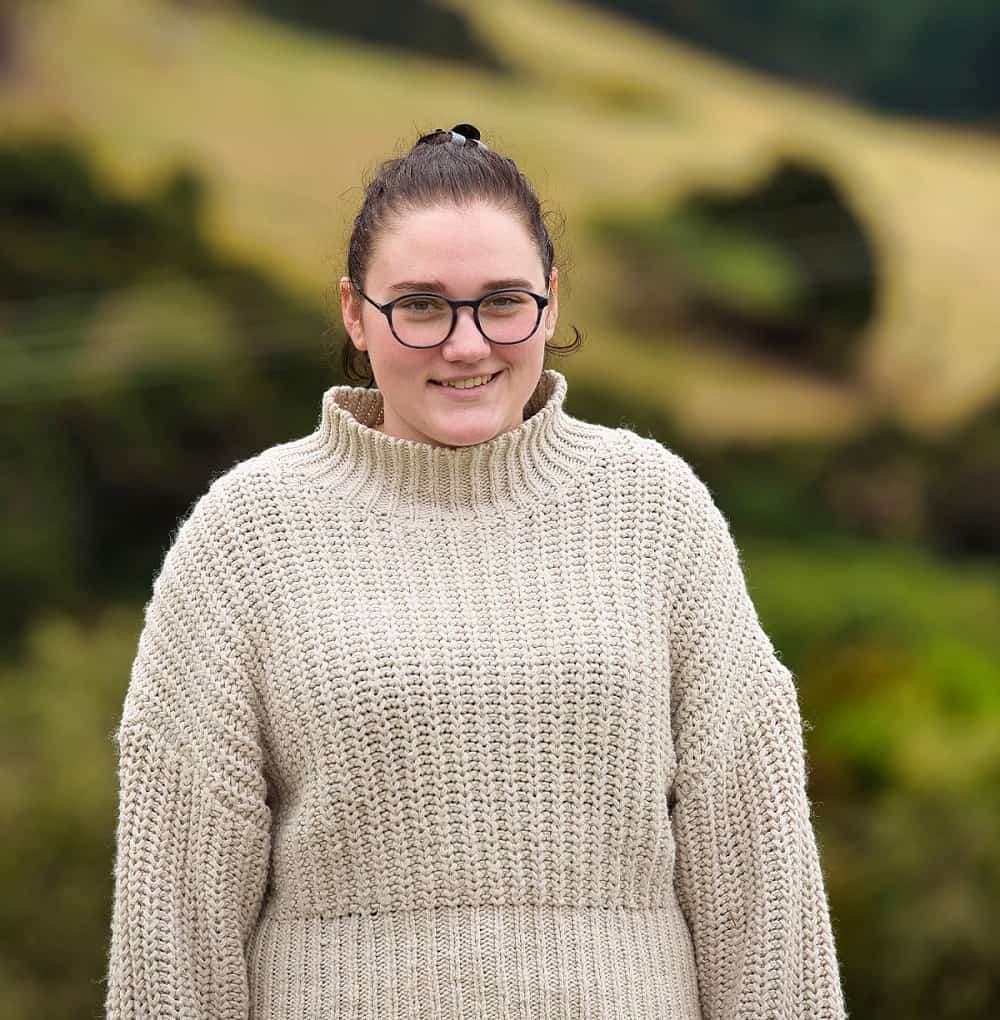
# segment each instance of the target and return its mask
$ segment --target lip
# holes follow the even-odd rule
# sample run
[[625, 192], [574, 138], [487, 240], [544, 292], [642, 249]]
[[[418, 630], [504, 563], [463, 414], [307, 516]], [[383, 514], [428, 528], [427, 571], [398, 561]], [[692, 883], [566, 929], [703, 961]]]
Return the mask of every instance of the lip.
[[474, 399], [489, 392], [498, 381], [503, 374], [504, 370], [497, 370], [493, 378], [489, 383], [470, 389], [459, 389], [449, 386], [444, 386], [431, 381], [427, 384], [432, 385], [438, 385], [438, 389], [444, 394], [453, 399], [468, 400]]

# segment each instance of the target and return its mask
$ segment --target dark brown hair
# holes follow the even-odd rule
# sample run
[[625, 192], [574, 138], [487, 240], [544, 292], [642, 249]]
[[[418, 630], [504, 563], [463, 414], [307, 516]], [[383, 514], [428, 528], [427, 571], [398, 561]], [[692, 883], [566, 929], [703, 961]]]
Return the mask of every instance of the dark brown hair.
[[[385, 161], [365, 187], [365, 195], [350, 236], [347, 259], [347, 275], [355, 288], [363, 288], [372, 250], [386, 219], [397, 213], [443, 203], [464, 205], [483, 200], [519, 215], [536, 243], [548, 281], [555, 261], [555, 252], [546, 220], [550, 214], [543, 211], [534, 189], [512, 159], [496, 152], [479, 141], [479, 131], [471, 125], [462, 124], [449, 131], [439, 129], [421, 136], [406, 155]], [[367, 351], [359, 351], [347, 336], [342, 347], [342, 371], [347, 382], [369, 386], [375, 383]], [[584, 339], [578, 329], [571, 327], [576, 339], [567, 346], [546, 345], [546, 354], [566, 355], [578, 349]]]

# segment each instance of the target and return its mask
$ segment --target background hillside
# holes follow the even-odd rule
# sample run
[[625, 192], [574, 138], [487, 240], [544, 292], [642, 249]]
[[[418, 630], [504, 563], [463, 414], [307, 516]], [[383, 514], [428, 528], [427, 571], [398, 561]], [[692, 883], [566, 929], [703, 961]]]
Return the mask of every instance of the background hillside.
[[[402, 146], [418, 128], [457, 121], [456, 107], [473, 111], [496, 145], [511, 152], [567, 218], [566, 243], [572, 258], [572, 311], [596, 339], [575, 361], [576, 372], [671, 406], [687, 428], [726, 436], [847, 430], [882, 409], [918, 428], [944, 428], [985, 405], [1000, 389], [1000, 347], [994, 327], [998, 301], [992, 281], [1000, 244], [1000, 141], [953, 128], [897, 122], [784, 87], [605, 14], [549, 2], [462, 5], [479, 32], [516, 74], [472, 70], [350, 40], [301, 33], [271, 19], [237, 11], [184, 9], [142, 0], [67, 2], [27, 6], [22, 74], [0, 95], [0, 110], [7, 126], [53, 124], [81, 134], [120, 183], [140, 191], [178, 159], [213, 168], [212, 233], [316, 297], [339, 271], [344, 235], [360, 185], [359, 170]], [[818, 158], [834, 176], [878, 250], [882, 272], [877, 312], [851, 385], [803, 376], [752, 358], [735, 361], [666, 333], [652, 349], [625, 332], [605, 309], [609, 260], [585, 229], [587, 210], [605, 203], [659, 206], [697, 181], [734, 189], [750, 186], [781, 156]]]
[[625, 11], [655, 26], [713, 48], [758, 67], [860, 99], [884, 110], [979, 122], [986, 126], [1000, 127], [1000, 80], [994, 68], [1000, 36], [1000, 8], [986, 0], [956, 0], [946, 5], [929, 0], [886, 0], [876, 5], [859, 0], [771, 0], [767, 3], [748, 3], [744, 0], [720, 0], [696, 5], [681, 0], [609, 0], [601, 6]]
[[[0, 814], [7, 840], [0, 852], [0, 989], [10, 1019], [97, 1016], [109, 919], [116, 791], [112, 740], [149, 588], [177, 521], [214, 476], [241, 458], [313, 429], [323, 389], [342, 380], [335, 287], [365, 174], [430, 128], [472, 121], [491, 145], [515, 157], [559, 220], [563, 342], [573, 322], [586, 333], [581, 350], [548, 362], [570, 377], [569, 411], [654, 436], [692, 461], [731, 522], [764, 625], [796, 676], [807, 729], [811, 794], [852, 1019], [987, 1020], [1000, 1009], [1000, 811], [1000, 349], [1000, 140], [986, 131], [888, 116], [758, 73], [597, 6], [549, 2], [341, 3], [55, 0], [14, 4], [0, 13], [0, 479]], [[414, 33], [403, 10], [422, 12], [439, 32]]]

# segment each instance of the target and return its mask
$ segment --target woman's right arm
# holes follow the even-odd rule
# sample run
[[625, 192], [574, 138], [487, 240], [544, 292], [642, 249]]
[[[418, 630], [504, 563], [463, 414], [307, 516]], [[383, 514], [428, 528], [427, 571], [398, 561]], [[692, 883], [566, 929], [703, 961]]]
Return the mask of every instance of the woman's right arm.
[[213, 507], [210, 489], [182, 525], [154, 583], [115, 740], [119, 750], [119, 806], [114, 867], [114, 892], [105, 1002], [107, 1020], [149, 1020], [165, 1016], [199, 1020], [244, 1020], [250, 1011], [245, 949], [264, 895], [270, 851], [270, 817], [253, 693], [239, 639], [240, 590], [227, 557], [227, 518]]

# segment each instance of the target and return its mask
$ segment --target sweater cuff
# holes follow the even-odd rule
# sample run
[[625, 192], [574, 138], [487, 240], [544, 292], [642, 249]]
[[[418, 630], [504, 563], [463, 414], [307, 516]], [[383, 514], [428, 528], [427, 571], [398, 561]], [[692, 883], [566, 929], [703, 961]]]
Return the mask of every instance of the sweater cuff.
[[106, 1020], [131, 1020], [168, 1016], [246, 1020], [250, 999], [245, 951], [265, 894], [271, 837], [263, 812], [247, 818], [245, 806], [220, 795], [218, 787], [206, 783], [204, 774], [170, 743], [160, 738], [139, 724], [131, 723], [121, 731], [120, 794], [114, 874], [115, 883], [105, 1000]]
[[806, 788], [806, 768], [799, 711], [791, 675], [782, 667], [754, 685], [759, 695], [724, 742], [694, 766], [677, 772], [672, 822], [676, 844], [676, 888], [692, 934], [704, 1020], [758, 1020], [762, 1017], [780, 1017], [786, 1020], [844, 1020], [846, 1014], [830, 914]]

